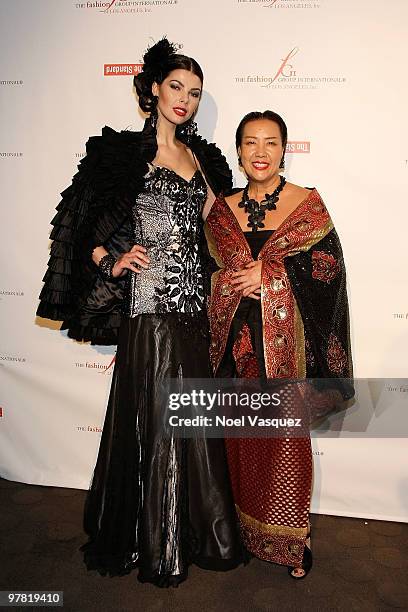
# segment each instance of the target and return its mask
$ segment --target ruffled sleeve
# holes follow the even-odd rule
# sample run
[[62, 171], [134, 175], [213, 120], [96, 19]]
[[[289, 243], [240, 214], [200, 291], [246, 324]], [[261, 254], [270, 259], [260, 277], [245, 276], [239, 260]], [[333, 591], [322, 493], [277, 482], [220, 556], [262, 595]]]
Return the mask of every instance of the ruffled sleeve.
[[92, 260], [92, 251], [101, 244], [116, 256], [128, 250], [131, 244], [130, 221], [131, 206], [137, 194], [143, 190], [148, 158], [153, 159], [155, 152], [152, 140], [139, 132], [117, 132], [108, 127], [104, 127], [101, 136], [91, 137], [86, 144], [87, 154], [81, 162], [70, 186], [61, 194], [62, 199], [57, 208], [57, 212], [51, 223], [53, 228], [50, 236], [52, 240], [48, 269], [43, 279], [44, 283], [37, 312], [38, 316], [63, 322], [62, 329], [68, 329], [68, 335], [77, 340], [90, 341], [95, 344], [116, 344], [124, 286], [124, 281], [103, 282], [98, 275], [97, 267]]
[[73, 293], [72, 276], [76, 266], [79, 254], [76, 245], [76, 234], [84, 224], [94, 204], [96, 196], [92, 178], [98, 165], [99, 155], [99, 148], [97, 144], [97, 137], [92, 137], [86, 145], [87, 154], [78, 167], [78, 173], [74, 176], [71, 186], [64, 190], [61, 194], [62, 199], [56, 208], [57, 212], [51, 222], [53, 228], [50, 235], [52, 241], [48, 268], [43, 279], [44, 285], [40, 294], [40, 304], [37, 311], [38, 316], [55, 320], [63, 320], [71, 316], [75, 308], [75, 297]]
[[232, 188], [233, 181], [232, 178], [232, 172], [225, 157], [217, 146], [213, 143], [209, 143], [198, 135], [194, 137], [191, 147], [198, 159], [207, 181], [215, 195], [217, 196], [222, 192], [227, 195]]

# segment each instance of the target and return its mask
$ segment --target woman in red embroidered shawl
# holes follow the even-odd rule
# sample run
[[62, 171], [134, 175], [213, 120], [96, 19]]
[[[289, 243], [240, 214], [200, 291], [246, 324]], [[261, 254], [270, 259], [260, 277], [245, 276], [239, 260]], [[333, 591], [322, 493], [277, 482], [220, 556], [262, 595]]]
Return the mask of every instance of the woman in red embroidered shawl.
[[[213, 274], [210, 319], [212, 336], [211, 355], [214, 371], [218, 377], [235, 377], [279, 379], [323, 378], [324, 389], [302, 383], [302, 397], [312, 398], [318, 415], [338, 408], [353, 395], [352, 387], [341, 380], [352, 376], [345, 271], [340, 243], [327, 210], [316, 189], [308, 189], [289, 183], [281, 175], [287, 138], [287, 129], [282, 117], [270, 111], [247, 114], [238, 126], [236, 140], [239, 162], [248, 178], [248, 187], [226, 198], [218, 197], [207, 218], [207, 235], [210, 251], [221, 269]], [[312, 477], [312, 455], [309, 431], [303, 437], [243, 439], [230, 439], [226, 441], [235, 501], [244, 542], [250, 552], [262, 559], [288, 566], [292, 578], [305, 577], [312, 566], [309, 517]]]

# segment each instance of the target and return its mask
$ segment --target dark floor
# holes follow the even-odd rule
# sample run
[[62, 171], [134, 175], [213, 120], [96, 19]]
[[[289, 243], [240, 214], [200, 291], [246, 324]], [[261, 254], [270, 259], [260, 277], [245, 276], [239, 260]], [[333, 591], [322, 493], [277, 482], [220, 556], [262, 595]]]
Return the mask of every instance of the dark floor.
[[0, 479], [0, 590], [64, 590], [64, 607], [48, 609], [82, 612], [97, 610], [110, 611], [173, 612], [318, 611], [369, 611], [408, 610], [408, 524], [394, 523], [316, 515], [312, 516], [312, 545], [314, 556], [314, 566], [307, 579], [296, 582], [288, 576], [286, 568], [254, 560], [247, 566], [225, 573], [208, 572], [193, 566], [188, 580], [177, 589], [161, 589], [137, 582], [135, 573], [119, 578], [102, 577], [93, 572], [87, 573], [78, 549], [84, 539], [82, 532], [82, 509], [85, 491], [25, 485]]

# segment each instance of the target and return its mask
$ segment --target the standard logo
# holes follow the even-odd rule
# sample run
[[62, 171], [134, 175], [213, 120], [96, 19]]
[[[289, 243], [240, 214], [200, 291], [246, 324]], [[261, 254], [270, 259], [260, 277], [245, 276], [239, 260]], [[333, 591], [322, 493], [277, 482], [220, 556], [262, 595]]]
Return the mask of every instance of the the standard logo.
[[286, 147], [286, 152], [291, 154], [296, 153], [310, 153], [310, 142], [308, 141], [288, 141]]
[[119, 64], [104, 64], [104, 76], [132, 76], [139, 74], [143, 69], [143, 63], [131, 64], [125, 64], [121, 63]]

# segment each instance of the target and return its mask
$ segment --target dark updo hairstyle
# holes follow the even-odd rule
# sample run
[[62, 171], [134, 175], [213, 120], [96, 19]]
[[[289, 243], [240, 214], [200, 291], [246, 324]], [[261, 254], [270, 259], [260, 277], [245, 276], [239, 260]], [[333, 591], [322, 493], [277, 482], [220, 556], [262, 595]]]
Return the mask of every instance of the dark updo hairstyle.
[[134, 77], [134, 83], [139, 99], [139, 106], [143, 112], [150, 113], [155, 110], [158, 99], [152, 92], [152, 86], [154, 82], [161, 84], [172, 70], [181, 69], [187, 70], [198, 76], [203, 84], [203, 72], [197, 61], [190, 57], [177, 53], [176, 47], [164, 38], [146, 50], [143, 58], [144, 64], [143, 71]]
[[284, 157], [287, 141], [287, 127], [285, 122], [280, 115], [270, 110], [266, 110], [262, 112], [259, 111], [251, 112], [244, 116], [240, 122], [236, 131], [236, 145], [237, 153], [240, 146], [241, 146], [243, 133], [245, 125], [250, 122], [255, 120], [266, 119], [275, 122], [278, 126], [280, 131], [283, 148], [283, 154], [280, 168], [284, 166]]

